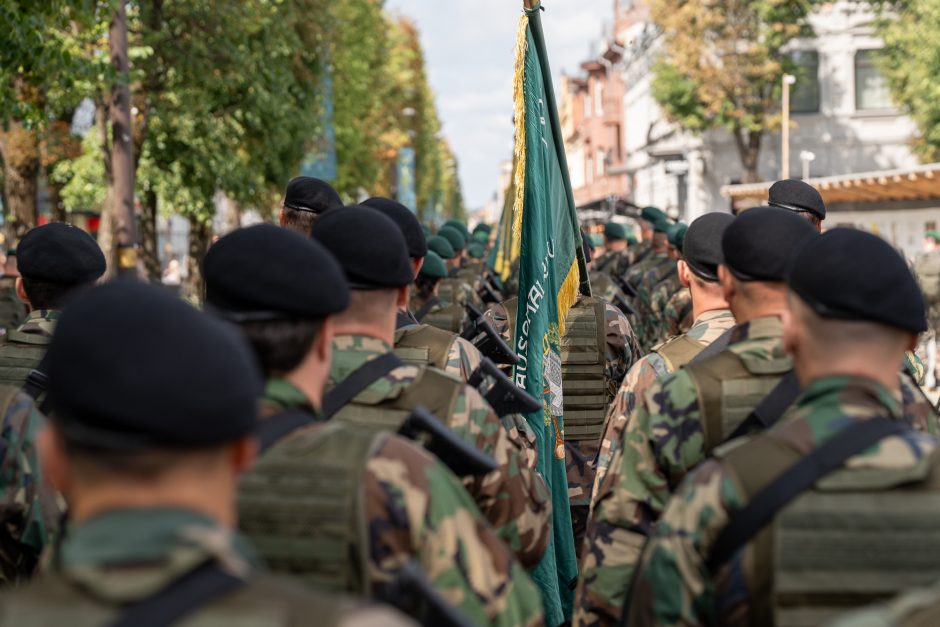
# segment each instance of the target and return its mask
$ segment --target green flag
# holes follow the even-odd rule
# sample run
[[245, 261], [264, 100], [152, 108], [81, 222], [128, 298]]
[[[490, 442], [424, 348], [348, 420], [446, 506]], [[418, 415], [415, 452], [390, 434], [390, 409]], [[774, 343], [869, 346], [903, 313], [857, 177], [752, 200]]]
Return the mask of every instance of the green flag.
[[536, 397], [545, 400], [543, 410], [525, 416], [537, 435], [540, 469], [551, 491], [553, 503], [553, 539], [544, 557], [531, 574], [542, 591], [547, 625], [558, 625], [571, 616], [572, 594], [571, 586], [578, 574], [570, 515], [564, 455], [562, 396], [562, 368], [559, 344], [566, 314], [576, 299], [584, 271], [580, 236], [542, 33], [539, 10], [527, 9], [521, 21], [516, 50], [516, 66], [514, 86], [516, 135], [515, 150], [513, 229], [519, 240], [519, 302], [513, 347], [521, 360], [514, 370], [514, 381]]

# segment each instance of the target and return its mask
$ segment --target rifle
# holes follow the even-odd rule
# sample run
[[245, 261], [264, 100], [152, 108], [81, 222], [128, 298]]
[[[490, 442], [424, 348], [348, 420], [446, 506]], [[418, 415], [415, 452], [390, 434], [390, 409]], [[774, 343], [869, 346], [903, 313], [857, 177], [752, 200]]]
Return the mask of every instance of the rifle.
[[422, 441], [424, 448], [435, 455], [459, 477], [484, 475], [496, 470], [498, 465], [490, 456], [476, 449], [460, 438], [449, 428], [422, 406], [417, 406], [399, 428], [398, 434], [409, 439]]
[[625, 315], [633, 317], [637, 315], [636, 311], [619, 293], [614, 295], [614, 299], [613, 304], [619, 308]]
[[[526, 414], [542, 409], [542, 403], [516, 385], [489, 359], [484, 357], [479, 366], [469, 377], [468, 384], [480, 390], [484, 397], [500, 418], [513, 413]], [[492, 380], [493, 384], [484, 392], [481, 386], [486, 380]]]
[[430, 585], [421, 569], [412, 559], [402, 566], [394, 580], [380, 589], [378, 599], [399, 609], [418, 621], [423, 627], [472, 627], [472, 623], [463, 616]]
[[636, 290], [626, 279], [621, 276], [612, 276], [613, 280], [624, 293], [627, 296], [631, 298], [636, 298], [638, 294]]
[[464, 339], [471, 340], [484, 356], [489, 358], [496, 363], [506, 365], [514, 365], [519, 362], [519, 358], [508, 344], [496, 331], [480, 310], [468, 302], [465, 306], [470, 322], [461, 335]]

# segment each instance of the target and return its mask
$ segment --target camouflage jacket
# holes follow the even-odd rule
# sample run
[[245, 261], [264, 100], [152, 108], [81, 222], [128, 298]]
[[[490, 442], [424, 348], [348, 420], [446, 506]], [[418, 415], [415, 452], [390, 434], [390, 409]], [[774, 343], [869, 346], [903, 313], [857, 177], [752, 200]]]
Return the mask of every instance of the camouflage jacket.
[[594, 260], [592, 267], [592, 271], [606, 273], [612, 276], [621, 276], [626, 272], [630, 265], [629, 251], [625, 249], [616, 251], [607, 251], [603, 253]]
[[[654, 529], [640, 561], [626, 611], [631, 625], [695, 625], [700, 624], [747, 625], [751, 605], [770, 602], [765, 597], [774, 585], [770, 580], [763, 592], [748, 589], [747, 578], [742, 576], [744, 561], [754, 559], [751, 547], [740, 551], [712, 577], [704, 564], [715, 540], [734, 512], [741, 510], [748, 503], [739, 482], [724, 458], [706, 461], [684, 480]], [[903, 421], [903, 409], [895, 395], [874, 381], [846, 376], [820, 378], [810, 384], [797, 402], [777, 424], [765, 433], [732, 449], [728, 455], [739, 455], [759, 439], [770, 439], [800, 455], [808, 454], [844, 428], [847, 416], [859, 421], [882, 415]], [[937, 449], [937, 440], [932, 436], [910, 430], [887, 438], [846, 462], [847, 472], [889, 468], [896, 472], [916, 465]], [[770, 579], [766, 566], [755, 565]]]
[[[619, 448], [624, 427], [628, 417], [635, 410], [637, 398], [643, 398], [649, 389], [657, 380], [673, 371], [668, 362], [658, 353], [655, 347], [653, 351], [634, 364], [627, 374], [610, 410], [606, 421], [597, 462], [597, 471], [591, 500], [596, 500], [599, 488], [602, 483], [614, 451]], [[702, 344], [703, 349], [735, 324], [734, 318], [729, 309], [706, 311], [696, 319], [686, 336]]]
[[[635, 407], [626, 417], [619, 446], [613, 446], [606, 475], [597, 488], [586, 540], [587, 548], [576, 598], [576, 623], [586, 625], [607, 624], [616, 620], [624, 600], [625, 591], [649, 531], [658, 519], [672, 493], [689, 470], [704, 460], [707, 454], [702, 421], [702, 407], [698, 387], [686, 368], [655, 381], [644, 395], [635, 397]], [[782, 330], [779, 318], [771, 316], [736, 325], [727, 351], [756, 360], [769, 362], [783, 357]], [[902, 396], [905, 418], [919, 430], [936, 430], [936, 416], [926, 399], [916, 390], [910, 389], [907, 377], [902, 377]]]
[[[461, 383], [462, 387], [455, 404], [456, 410], [453, 416], [439, 416], [457, 435], [495, 460], [500, 468], [486, 476], [466, 479], [466, 487], [482, 512], [526, 567], [537, 563], [546, 549], [551, 531], [551, 505], [544, 479], [525, 462], [525, 445], [517, 434], [507, 431], [493, 410], [476, 390]], [[334, 338], [332, 364], [328, 389], [336, 385], [366, 362], [390, 351], [392, 347], [381, 340], [357, 335], [341, 335]], [[406, 365], [396, 369], [367, 388], [353, 399], [351, 406], [362, 404], [374, 406], [398, 397], [421, 374], [418, 367]]]
[[425, 308], [430, 299], [426, 301], [419, 299], [415, 294], [410, 301], [410, 310], [415, 316], [418, 323], [430, 325], [452, 333], [460, 333], [469, 320], [463, 303], [454, 303], [448, 302], [442, 298], [435, 297], [437, 301]]
[[[394, 578], [403, 564], [413, 560], [420, 566], [432, 587], [475, 623], [499, 625], [536, 624], [541, 620], [541, 604], [536, 590], [521, 566], [482, 515], [458, 478], [436, 458], [408, 440], [389, 434], [379, 434], [369, 451], [361, 477], [359, 502], [365, 518], [357, 531], [367, 537], [360, 538], [359, 545], [364, 552], [369, 590], [377, 594]], [[316, 416], [316, 423], [292, 432], [281, 442], [297, 451], [309, 450], [324, 426], [321, 414], [310, 405], [305, 394], [284, 379], [273, 379], [268, 382], [262, 404], [262, 415], [269, 416], [294, 407], [304, 409]], [[258, 536], [262, 555], [277, 571], [284, 561], [276, 556], [280, 546], [261, 541], [265, 536], [276, 535], [266, 515], [251, 507], [253, 475], [264, 470], [265, 456], [261, 457], [254, 471], [249, 471], [240, 489], [240, 522], [250, 540]], [[300, 502], [282, 531], [287, 541], [304, 513], [304, 504]], [[304, 577], [295, 564], [283, 564], [284, 574]], [[356, 430], [338, 421], [332, 421], [331, 428]], [[297, 547], [317, 546], [307, 538], [302, 538]], [[268, 502], [277, 497], [269, 488], [262, 497]], [[317, 563], [316, 558], [307, 562], [301, 555], [299, 563]], [[303, 471], [303, 460], [297, 460], [297, 470]], [[268, 546], [273, 547], [271, 556], [264, 552]], [[286, 498], [280, 505], [290, 506]]]
[[2, 522], [5, 532], [0, 547], [0, 582], [6, 585], [19, 583], [34, 574], [43, 550], [53, 544], [62, 511], [57, 493], [42, 478], [36, 447], [36, 439], [44, 419], [29, 396], [10, 386], [0, 386], [0, 404], [5, 410], [2, 419], [0, 471], [0, 509], [3, 513]]
[[14, 277], [4, 276], [0, 278], [0, 328], [5, 332], [17, 328], [25, 319], [27, 315], [27, 307], [19, 298], [16, 293]]
[[630, 246], [628, 248], [629, 265], [633, 266], [647, 258], [651, 253], [651, 240], [646, 240]]
[[30, 371], [38, 365], [52, 337], [56, 322], [61, 314], [59, 310], [34, 310], [28, 314], [23, 324], [13, 331], [8, 331], [0, 341], [0, 383], [21, 387]]
[[149, 597], [212, 558], [229, 574], [249, 580], [240, 589], [213, 600], [185, 620], [186, 624], [226, 627], [234, 624], [297, 627], [310, 624], [310, 616], [316, 616], [318, 624], [347, 627], [373, 627], [381, 624], [410, 625], [410, 621], [391, 609], [362, 606], [340, 596], [317, 593], [291, 581], [262, 573], [253, 552], [242, 539], [203, 515], [187, 510], [171, 508], [143, 508], [107, 511], [74, 526], [58, 551], [51, 570], [26, 586], [0, 594], [0, 626], [69, 624], [74, 627], [97, 627], [111, 623], [121, 616], [121, 608]]
[[687, 332], [693, 324], [693, 304], [689, 288], [681, 287], [666, 302], [663, 312], [663, 320], [664, 334], [660, 340], [665, 340]]

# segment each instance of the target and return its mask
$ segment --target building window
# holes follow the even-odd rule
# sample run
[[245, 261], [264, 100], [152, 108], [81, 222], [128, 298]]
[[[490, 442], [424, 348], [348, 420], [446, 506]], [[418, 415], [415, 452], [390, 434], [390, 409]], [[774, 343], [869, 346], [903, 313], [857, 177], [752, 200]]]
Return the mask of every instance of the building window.
[[892, 109], [893, 105], [887, 82], [876, 64], [876, 58], [877, 50], [857, 50], [855, 58], [855, 84], [856, 110], [871, 110]]
[[595, 78], [594, 87], [594, 94], [595, 116], [603, 116], [604, 98], [604, 84], [599, 80]]
[[582, 106], [583, 112], [583, 116], [585, 119], [591, 117], [591, 96], [586, 92], [583, 96]]
[[604, 151], [600, 149], [596, 151], [595, 163], [596, 169], [596, 175], [599, 177], [603, 177], [606, 172], [606, 155]]
[[814, 113], [820, 111], [819, 58], [818, 51], [796, 51], [791, 54], [791, 58], [796, 66], [795, 72], [796, 82], [791, 92], [791, 112], [796, 113]]

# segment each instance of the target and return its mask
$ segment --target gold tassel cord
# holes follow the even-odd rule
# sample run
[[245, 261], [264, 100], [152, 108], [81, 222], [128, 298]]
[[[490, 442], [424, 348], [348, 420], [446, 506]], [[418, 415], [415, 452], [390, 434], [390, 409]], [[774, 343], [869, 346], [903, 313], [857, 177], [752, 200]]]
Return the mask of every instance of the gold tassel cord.
[[[563, 335], [565, 330], [565, 320], [568, 312], [575, 302], [579, 294], [580, 280], [580, 274], [578, 261], [576, 256], [564, 280], [559, 288], [557, 300], [559, 336]], [[599, 325], [603, 321], [598, 321]]]

